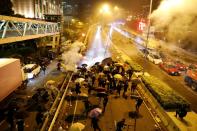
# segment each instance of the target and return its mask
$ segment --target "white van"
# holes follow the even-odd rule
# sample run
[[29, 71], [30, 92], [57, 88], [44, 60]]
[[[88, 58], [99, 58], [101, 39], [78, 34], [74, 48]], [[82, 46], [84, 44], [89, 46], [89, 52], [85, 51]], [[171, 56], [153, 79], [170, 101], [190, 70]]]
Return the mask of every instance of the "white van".
[[22, 70], [23, 74], [22, 72], [23, 76], [23, 80], [30, 79], [34, 78], [36, 76], [40, 73], [41, 69], [41, 68], [39, 65], [35, 64], [28, 64], [24, 66], [23, 66]]

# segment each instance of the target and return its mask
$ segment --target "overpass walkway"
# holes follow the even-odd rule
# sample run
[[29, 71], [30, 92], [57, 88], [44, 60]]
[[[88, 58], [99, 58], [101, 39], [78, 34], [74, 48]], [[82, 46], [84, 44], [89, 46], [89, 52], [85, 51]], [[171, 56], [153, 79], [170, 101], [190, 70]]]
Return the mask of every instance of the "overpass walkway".
[[47, 36], [59, 36], [60, 32], [59, 26], [60, 28], [60, 23], [46, 22], [47, 21], [36, 20], [24, 18], [13, 17], [0, 15], [0, 44], [10, 43], [15, 42], [27, 40], [32, 39], [39, 38]]

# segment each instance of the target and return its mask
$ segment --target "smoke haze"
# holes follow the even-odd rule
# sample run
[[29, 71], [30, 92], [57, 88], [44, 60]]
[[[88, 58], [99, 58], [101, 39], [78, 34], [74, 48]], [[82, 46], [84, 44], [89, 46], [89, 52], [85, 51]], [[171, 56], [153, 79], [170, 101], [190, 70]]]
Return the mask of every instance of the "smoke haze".
[[152, 18], [153, 24], [156, 28], [158, 30], [163, 30], [166, 32], [166, 36], [169, 41], [175, 42], [180, 46], [186, 49], [197, 52], [197, 0], [163, 0], [159, 6], [158, 9], [153, 12], [150, 17]]
[[83, 43], [77, 41], [75, 42], [74, 42], [70, 48], [70, 50], [69, 51], [65, 51], [62, 55], [62, 59], [63, 61], [62, 66], [68, 71], [76, 71], [76, 67], [78, 63], [82, 58], [82, 56], [79, 52], [82, 47], [83, 49]]

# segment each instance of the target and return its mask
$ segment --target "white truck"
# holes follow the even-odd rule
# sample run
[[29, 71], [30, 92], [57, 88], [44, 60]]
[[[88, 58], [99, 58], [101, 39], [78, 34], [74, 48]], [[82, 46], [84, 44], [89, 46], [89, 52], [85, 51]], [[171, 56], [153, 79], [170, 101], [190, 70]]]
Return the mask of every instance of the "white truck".
[[18, 59], [13, 59], [1, 58], [0, 61], [0, 101], [1, 101], [5, 98], [11, 93], [15, 90], [22, 84], [23, 78], [21, 69], [20, 60]]

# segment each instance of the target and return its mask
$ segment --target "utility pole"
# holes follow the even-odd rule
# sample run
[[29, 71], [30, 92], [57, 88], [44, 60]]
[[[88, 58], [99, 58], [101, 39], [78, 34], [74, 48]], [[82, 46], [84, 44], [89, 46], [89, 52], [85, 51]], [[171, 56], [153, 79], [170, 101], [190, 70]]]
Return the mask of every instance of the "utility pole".
[[[146, 53], [149, 41], [149, 37], [151, 22], [150, 17], [152, 10], [152, 4], [153, 0], [150, 0], [150, 5], [148, 19], [148, 26], [146, 39], [145, 50]], [[147, 59], [147, 55], [149, 54], [145, 53], [145, 59]], [[144, 60], [144, 66], [145, 64], [146, 60], [145, 62]], [[144, 73], [144, 68], [143, 70], [143, 75]]]

